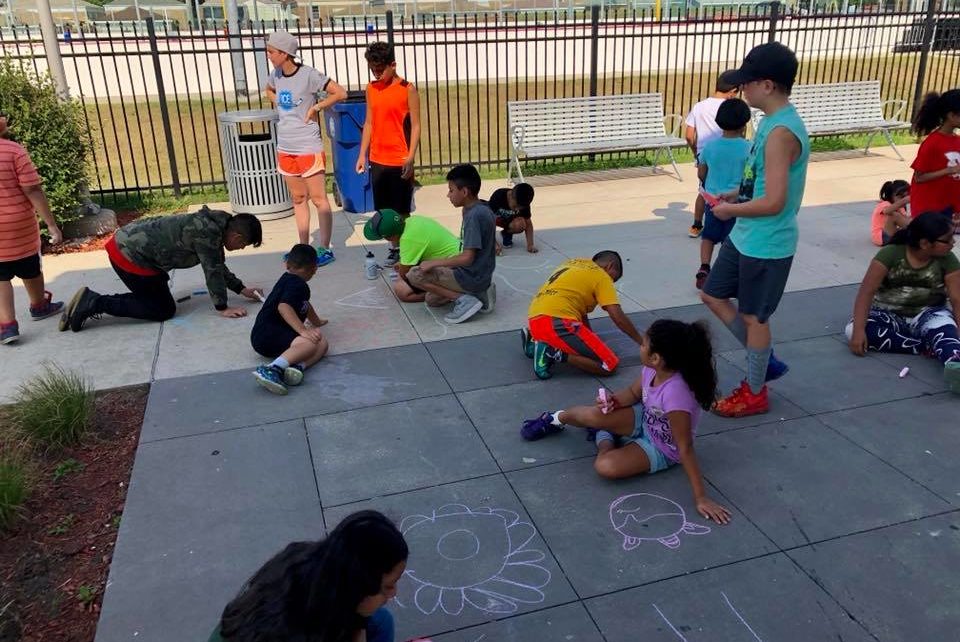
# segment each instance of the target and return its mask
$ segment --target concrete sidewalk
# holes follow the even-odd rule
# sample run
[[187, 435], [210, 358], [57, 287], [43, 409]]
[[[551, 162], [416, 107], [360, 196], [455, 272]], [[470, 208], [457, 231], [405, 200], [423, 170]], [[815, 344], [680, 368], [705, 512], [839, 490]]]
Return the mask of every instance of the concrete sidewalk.
[[[385, 276], [373, 282], [364, 279], [363, 256], [371, 248], [382, 260], [385, 244], [370, 244], [362, 238], [363, 215], [335, 214], [335, 263], [321, 269], [310, 284], [316, 309], [331, 321], [324, 329], [334, 354], [442, 340], [518, 328], [523, 324], [529, 299], [556, 264], [569, 257], [589, 255], [606, 248], [618, 250], [627, 261], [625, 275], [618, 285], [626, 311], [633, 312], [698, 302], [692, 279], [698, 265], [698, 242], [686, 238], [696, 186], [693, 167], [683, 165], [684, 182], [667, 175], [539, 187], [534, 207], [539, 254], [527, 254], [521, 242], [497, 260], [497, 312], [454, 327], [442, 321], [443, 312], [396, 301]], [[251, 314], [246, 319], [228, 320], [217, 316], [206, 295], [195, 296], [179, 306], [178, 316], [164, 325], [106, 318], [91, 322], [81, 335], [56, 332], [56, 319], [31, 324], [25, 294], [20, 286], [16, 289], [22, 339], [15, 347], [0, 346], [0, 354], [12, 375], [0, 382], [0, 401], [9, 400], [17, 385], [38, 371], [47, 360], [85, 372], [97, 389], [253, 366], [262, 360], [249, 347], [248, 337], [258, 305], [245, 303]], [[793, 291], [858, 282], [876, 248], [869, 243], [869, 215], [881, 184], [888, 179], [909, 177], [909, 167], [896, 159], [888, 148], [873, 155], [811, 163], [801, 220], [801, 241], [787, 290]], [[66, 301], [81, 284], [105, 293], [123, 290], [103, 252], [46, 257], [43, 264], [49, 287], [58, 299]], [[296, 238], [293, 218], [264, 223], [265, 241], [261, 248], [230, 254], [227, 264], [248, 284], [270, 288], [283, 271], [280, 258]], [[425, 187], [417, 193], [418, 213], [436, 218], [458, 233], [461, 216], [447, 203], [445, 185]], [[200, 268], [174, 272], [171, 284], [176, 298], [205, 288]], [[904, 157], [913, 158], [915, 146], [903, 146]], [[482, 196], [503, 184], [485, 183]]]
[[[612, 343], [624, 358], [622, 371], [602, 381], [560, 365], [550, 381], [538, 381], [514, 330], [333, 356], [308, 372], [303, 386], [280, 398], [258, 388], [248, 369], [159, 380], [153, 384], [97, 632], [96, 642], [168, 642], [206, 639], [226, 604], [258, 566], [291, 540], [318, 539], [354, 510], [379, 509], [401, 526], [412, 552], [393, 610], [398, 641], [428, 635], [438, 642], [716, 642], [756, 640], [775, 642], [954, 640], [960, 623], [960, 463], [960, 441], [955, 424], [960, 399], [944, 391], [940, 364], [926, 357], [851, 356], [841, 333], [856, 286], [841, 286], [785, 294], [774, 329], [778, 354], [792, 366], [788, 375], [773, 384], [769, 414], [733, 420], [705, 414], [698, 427], [697, 452], [711, 497], [729, 507], [734, 518], [726, 527], [707, 522], [698, 515], [682, 468], [616, 482], [600, 479], [593, 470], [594, 447], [577, 428], [530, 444], [518, 436], [522, 419], [593, 399], [600, 383], [619, 391], [641, 370], [629, 340]], [[701, 304], [631, 314], [641, 328], [656, 318], [707, 319], [714, 329], [720, 388], [729, 391], [744, 377], [745, 355]], [[608, 319], [594, 324], [605, 337], [617, 337]], [[909, 378], [897, 377], [904, 364], [912, 367]]]

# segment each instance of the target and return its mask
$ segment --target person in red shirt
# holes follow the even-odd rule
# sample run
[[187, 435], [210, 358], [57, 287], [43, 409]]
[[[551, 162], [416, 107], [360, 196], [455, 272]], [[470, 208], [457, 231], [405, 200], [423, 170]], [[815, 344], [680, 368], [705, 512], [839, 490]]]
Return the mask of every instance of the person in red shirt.
[[919, 135], [925, 135], [912, 166], [914, 173], [910, 191], [911, 211], [913, 218], [925, 212], [948, 212], [952, 214], [955, 226], [960, 226], [960, 136], [955, 132], [960, 126], [960, 89], [952, 89], [942, 94], [928, 93], [914, 117], [912, 131]]
[[43, 190], [40, 177], [26, 149], [9, 138], [9, 118], [0, 112], [0, 344], [9, 344], [18, 340], [20, 335], [15, 313], [12, 279], [16, 277], [22, 280], [30, 301], [30, 315], [33, 320], [40, 320], [60, 313], [64, 303], [53, 302], [51, 293], [46, 290], [40, 261], [41, 239], [37, 216], [38, 212], [46, 224], [52, 245], [60, 244], [62, 237]]
[[[406, 80], [397, 75], [394, 47], [386, 42], [374, 42], [367, 47], [365, 57], [374, 80], [367, 85], [366, 94], [367, 108], [356, 171], [359, 175], [365, 172], [368, 160], [375, 210], [391, 209], [405, 217], [411, 214], [414, 184], [414, 163], [420, 137], [420, 99], [416, 88]], [[399, 248], [392, 246], [383, 267], [391, 267], [399, 261]]]

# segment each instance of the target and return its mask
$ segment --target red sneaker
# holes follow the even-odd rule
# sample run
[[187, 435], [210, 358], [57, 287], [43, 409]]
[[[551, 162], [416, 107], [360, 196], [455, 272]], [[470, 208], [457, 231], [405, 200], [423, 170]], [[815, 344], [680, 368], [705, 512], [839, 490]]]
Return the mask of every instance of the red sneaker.
[[715, 402], [712, 409], [715, 414], [725, 417], [744, 417], [769, 412], [768, 391], [765, 385], [758, 394], [753, 394], [745, 379], [739, 387], [728, 396]]

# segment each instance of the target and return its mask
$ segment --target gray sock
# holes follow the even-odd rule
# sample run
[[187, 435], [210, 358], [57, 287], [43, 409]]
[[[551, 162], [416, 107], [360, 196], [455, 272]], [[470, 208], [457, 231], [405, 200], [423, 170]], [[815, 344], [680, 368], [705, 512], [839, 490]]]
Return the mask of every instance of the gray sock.
[[746, 347], [747, 337], [747, 332], [746, 327], [741, 316], [738, 313], [730, 323], [726, 324], [728, 328], [741, 345]]
[[767, 368], [772, 350], [770, 347], [759, 350], [754, 349], [747, 347], [747, 382], [751, 390], [754, 394], [758, 394], [763, 387], [765, 382]]

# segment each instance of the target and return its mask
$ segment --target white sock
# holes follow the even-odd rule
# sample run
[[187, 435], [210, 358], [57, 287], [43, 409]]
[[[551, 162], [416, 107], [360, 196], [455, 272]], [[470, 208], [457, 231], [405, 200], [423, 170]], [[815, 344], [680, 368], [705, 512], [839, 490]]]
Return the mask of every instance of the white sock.
[[282, 370], [286, 369], [290, 365], [288, 361], [281, 356], [275, 359], [270, 365], [280, 368]]
[[552, 414], [551, 424], [557, 426], [562, 426], [563, 422], [560, 421], [559, 416], [562, 411], [563, 410], [559, 410]]

